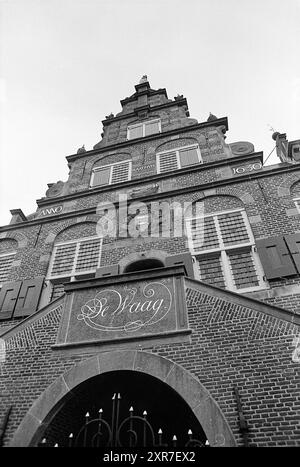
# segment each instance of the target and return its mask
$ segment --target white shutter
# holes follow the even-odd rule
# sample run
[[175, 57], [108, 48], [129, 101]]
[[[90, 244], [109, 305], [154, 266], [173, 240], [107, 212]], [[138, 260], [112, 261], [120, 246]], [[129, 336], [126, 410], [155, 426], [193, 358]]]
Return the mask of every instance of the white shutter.
[[250, 243], [250, 239], [245, 217], [244, 217], [242, 212], [236, 211], [222, 214], [217, 216], [220, 229], [221, 236], [225, 247], [234, 246], [232, 245], [248, 244]]
[[112, 164], [112, 169], [111, 184], [128, 181], [130, 178], [130, 161], [128, 161], [121, 163], [113, 165]]
[[109, 184], [110, 179], [110, 175], [111, 169], [110, 167], [103, 167], [105, 168], [95, 169], [94, 170], [92, 181], [92, 186], [100, 186]]
[[11, 266], [15, 256], [15, 253], [8, 253], [10, 254], [1, 255], [0, 258], [0, 283], [7, 281], [7, 280]]
[[176, 152], [168, 152], [170, 153], [166, 153], [158, 154], [158, 173], [168, 172], [179, 168], [178, 160]]
[[73, 269], [75, 259], [76, 249], [76, 243], [69, 243], [65, 244], [59, 245], [55, 247], [54, 256], [50, 273], [50, 277], [56, 277], [71, 276]]
[[187, 167], [192, 165], [199, 164], [199, 159], [197, 147], [194, 147], [190, 148], [185, 148], [179, 151], [180, 162], [181, 168]]
[[101, 245], [101, 239], [99, 238], [83, 241], [80, 242], [77, 255], [75, 267], [75, 273], [86, 271], [94, 271], [99, 266], [99, 262]]

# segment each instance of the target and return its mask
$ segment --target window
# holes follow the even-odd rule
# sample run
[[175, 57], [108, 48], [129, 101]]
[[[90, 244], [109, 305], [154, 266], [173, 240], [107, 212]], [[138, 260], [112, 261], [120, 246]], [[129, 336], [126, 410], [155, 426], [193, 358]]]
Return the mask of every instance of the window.
[[294, 198], [294, 202], [296, 206], [299, 213], [300, 213], [300, 198], [296, 198], [295, 200]]
[[115, 163], [110, 165], [99, 167], [95, 167], [93, 170], [91, 180], [91, 187], [98, 186], [103, 186], [123, 182], [127, 181], [131, 179], [131, 161], [127, 159], [127, 161]]
[[94, 276], [96, 270], [100, 264], [100, 259], [102, 239], [97, 237], [92, 237], [79, 240], [66, 242], [55, 245], [53, 254], [51, 260], [47, 279], [57, 282], [62, 282], [62, 279], [69, 279], [72, 281], [86, 277]]
[[156, 120], [151, 120], [143, 123], [139, 123], [131, 125], [128, 126], [127, 131], [127, 139], [129, 140], [142, 137], [149, 136], [149, 135], [161, 132], [161, 123], [160, 119], [154, 119]]
[[202, 163], [201, 155], [200, 150], [198, 145], [193, 145], [162, 152], [157, 154], [157, 172], [160, 173], [168, 172], [174, 170], [183, 168]]
[[197, 263], [199, 271], [199, 279], [210, 284], [238, 292], [243, 292], [257, 290], [266, 287], [263, 277], [263, 272], [256, 249], [252, 232], [245, 211], [237, 210], [232, 211], [210, 214], [200, 218], [187, 219], [187, 233], [192, 254], [196, 256]]
[[10, 270], [15, 256], [15, 252], [9, 252], [11, 253], [1, 254], [0, 257], [0, 285], [5, 282], [7, 281]]

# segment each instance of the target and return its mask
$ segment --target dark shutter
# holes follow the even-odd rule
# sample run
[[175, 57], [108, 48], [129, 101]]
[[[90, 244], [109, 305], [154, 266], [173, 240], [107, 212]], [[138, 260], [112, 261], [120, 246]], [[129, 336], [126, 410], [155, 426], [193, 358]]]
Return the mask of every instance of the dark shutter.
[[175, 266], [184, 265], [188, 277], [193, 278], [194, 278], [194, 270], [193, 265], [192, 258], [190, 253], [184, 253], [180, 254], [174, 255], [167, 257], [166, 258], [165, 263], [167, 267], [170, 266]]
[[21, 286], [22, 281], [16, 281], [14, 282], [6, 283], [2, 286], [0, 294], [0, 319], [11, 319], [12, 315], [15, 308], [16, 302]]
[[299, 274], [300, 272], [300, 233], [296, 233], [296, 234], [285, 236], [285, 240], [289, 249], [295, 264]]
[[284, 240], [283, 237], [270, 237], [265, 239], [257, 240], [256, 243], [259, 255], [264, 269], [265, 275], [267, 279], [272, 279], [289, 276], [297, 274], [297, 271], [294, 265]]
[[117, 264], [115, 265], [101, 267], [96, 270], [95, 278], [106, 277], [119, 274], [119, 265]]
[[13, 315], [14, 317], [27, 316], [33, 314], [37, 310], [40, 297], [42, 290], [44, 279], [45, 278], [41, 276], [33, 279], [28, 279], [23, 281], [21, 289], [18, 298], [14, 314]]

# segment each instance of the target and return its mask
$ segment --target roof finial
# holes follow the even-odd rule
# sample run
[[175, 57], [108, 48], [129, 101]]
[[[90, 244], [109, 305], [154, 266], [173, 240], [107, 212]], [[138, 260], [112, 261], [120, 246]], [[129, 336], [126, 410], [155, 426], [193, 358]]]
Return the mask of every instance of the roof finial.
[[141, 84], [147, 82], [148, 82], [148, 80], [147, 75], [143, 75], [139, 82], [139, 84]]

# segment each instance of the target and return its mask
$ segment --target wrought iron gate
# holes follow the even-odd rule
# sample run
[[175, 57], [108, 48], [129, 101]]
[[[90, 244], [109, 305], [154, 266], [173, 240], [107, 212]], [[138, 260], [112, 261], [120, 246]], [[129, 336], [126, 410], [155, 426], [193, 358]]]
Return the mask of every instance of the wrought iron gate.
[[[143, 411], [141, 415], [135, 414], [133, 406], [129, 408], [129, 415], [125, 417], [120, 417], [120, 408], [122, 399], [120, 394], [115, 393], [112, 398], [112, 403], [111, 418], [105, 418], [104, 409], [100, 408], [96, 418], [91, 418], [89, 412], [86, 413], [84, 423], [76, 434], [70, 433], [68, 438], [68, 442], [64, 443], [59, 440], [55, 442], [47, 440], [47, 436], [43, 438], [39, 445], [41, 447], [122, 447], [174, 447], [178, 446], [183, 447], [209, 447], [207, 439], [200, 438], [189, 429], [187, 433], [178, 435], [174, 434], [170, 435], [170, 430], [164, 432], [162, 428], [155, 431], [149, 421], [147, 411]], [[182, 444], [183, 434], [187, 440]]]

